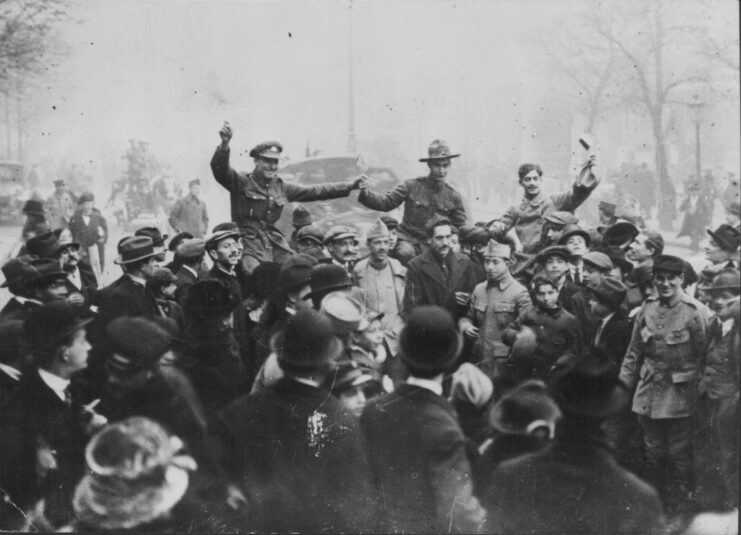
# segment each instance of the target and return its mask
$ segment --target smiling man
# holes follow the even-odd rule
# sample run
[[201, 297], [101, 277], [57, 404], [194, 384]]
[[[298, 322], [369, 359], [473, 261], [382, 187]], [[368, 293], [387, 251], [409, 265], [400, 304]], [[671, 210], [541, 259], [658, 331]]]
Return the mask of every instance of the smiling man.
[[229, 163], [230, 153], [229, 143], [232, 136], [232, 128], [225, 122], [219, 133], [222, 140], [211, 160], [211, 169], [216, 181], [230, 192], [231, 208], [231, 218], [239, 227], [244, 247], [242, 261], [245, 273], [250, 274], [259, 263], [267, 261], [281, 263], [293, 252], [282, 232], [275, 227], [287, 202], [302, 202], [333, 199], [348, 196], [352, 190], [367, 186], [367, 178], [360, 177], [352, 181], [308, 186], [283, 182], [277, 172], [283, 148], [277, 141], [261, 143], [249, 151], [255, 166], [251, 173], [240, 173], [231, 168]]
[[702, 312], [700, 303], [686, 294], [682, 288], [686, 267], [683, 259], [662, 254], [654, 259], [653, 276], [657, 295], [648, 297], [636, 316], [630, 344], [621, 369], [620, 380], [634, 392], [633, 409], [644, 432], [647, 466], [650, 476], [649, 481], [658, 488], [670, 513], [688, 504], [691, 488], [693, 448], [692, 444], [693, 420], [699, 397], [698, 383], [707, 351], [706, 330], [706, 315]]
[[543, 172], [539, 165], [530, 163], [523, 164], [518, 168], [519, 183], [524, 191], [524, 195], [519, 205], [511, 206], [501, 217], [490, 222], [489, 227], [493, 238], [502, 241], [508, 231], [514, 228], [523, 248], [523, 252], [530, 254], [538, 252], [545, 217], [555, 211], [574, 212], [589, 196], [599, 183], [592, 171], [594, 160], [590, 159], [588, 163], [583, 166], [579, 177], [570, 190], [548, 196], [542, 192]]
[[407, 180], [389, 192], [379, 193], [366, 188], [361, 190], [358, 199], [361, 204], [371, 209], [388, 212], [404, 203], [404, 215], [397, 229], [398, 239], [395, 250], [395, 256], [405, 265], [415, 256], [423, 251], [427, 236], [425, 230], [427, 222], [435, 215], [447, 217], [453, 225], [459, 228], [466, 223], [467, 217], [460, 193], [445, 181], [451, 165], [451, 160], [461, 155], [453, 154], [445, 141], [436, 138], [428, 147], [428, 157], [418, 159], [427, 164], [429, 171], [428, 176]]

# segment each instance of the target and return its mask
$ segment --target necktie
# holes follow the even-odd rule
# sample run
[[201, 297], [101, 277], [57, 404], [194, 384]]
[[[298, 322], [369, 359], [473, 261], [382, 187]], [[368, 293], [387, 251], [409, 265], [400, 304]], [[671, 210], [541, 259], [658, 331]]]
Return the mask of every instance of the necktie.
[[64, 390], [64, 394], [65, 400], [64, 398], [65, 404], [69, 407], [71, 407], [72, 403], [72, 398], [71, 394], [70, 385], [67, 385]]
[[574, 272], [574, 283], [581, 286], [582, 278], [581, 274], [582, 270], [581, 266], [576, 266]]
[[441, 268], [444, 279], [447, 281], [449, 277], [449, 270], [445, 260], [443, 260], [441, 264]]

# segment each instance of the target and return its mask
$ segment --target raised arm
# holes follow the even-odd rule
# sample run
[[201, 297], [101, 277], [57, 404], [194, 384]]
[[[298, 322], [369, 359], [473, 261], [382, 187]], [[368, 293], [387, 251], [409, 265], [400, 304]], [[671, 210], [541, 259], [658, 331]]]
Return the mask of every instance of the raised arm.
[[361, 191], [358, 197], [359, 202], [364, 206], [371, 209], [386, 212], [394, 209], [404, 202], [408, 196], [408, 187], [406, 181], [392, 190], [385, 193], [378, 193], [366, 188]]
[[235, 188], [238, 183], [238, 175], [236, 171], [230, 167], [229, 162], [230, 153], [229, 142], [232, 136], [232, 130], [228, 122], [225, 122], [220, 131], [221, 142], [214, 154], [211, 161], [211, 167], [213, 175], [217, 182], [230, 192]]
[[583, 166], [577, 179], [570, 190], [553, 195], [552, 198], [556, 210], [573, 212], [589, 197], [591, 193], [598, 185], [600, 181], [595, 175], [593, 171], [594, 159], [592, 158]]

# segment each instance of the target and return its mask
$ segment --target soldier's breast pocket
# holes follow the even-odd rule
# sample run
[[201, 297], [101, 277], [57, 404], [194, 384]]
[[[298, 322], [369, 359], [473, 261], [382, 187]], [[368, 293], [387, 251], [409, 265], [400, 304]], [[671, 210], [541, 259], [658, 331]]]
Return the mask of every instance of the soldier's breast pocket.
[[515, 318], [515, 304], [511, 302], [500, 302], [494, 304], [494, 317], [498, 327], [503, 328], [510, 324]]
[[692, 348], [690, 332], [686, 329], [677, 329], [669, 332], [665, 337], [664, 342], [670, 353], [669, 357], [679, 359], [680, 361], [692, 357]]
[[405, 218], [410, 219], [415, 222], [424, 225], [431, 214], [430, 213], [430, 199], [423, 195], [421, 195], [415, 192], [409, 196], [405, 206]]

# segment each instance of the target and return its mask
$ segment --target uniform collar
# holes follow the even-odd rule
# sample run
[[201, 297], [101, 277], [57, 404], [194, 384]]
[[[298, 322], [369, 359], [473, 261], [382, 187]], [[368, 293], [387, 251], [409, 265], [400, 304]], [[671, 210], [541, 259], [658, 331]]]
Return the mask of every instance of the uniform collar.
[[523, 196], [522, 201], [522, 207], [529, 205], [533, 207], [536, 207], [542, 204], [545, 200], [545, 198], [542, 191], [534, 197], [530, 199], [526, 196]]
[[503, 291], [507, 289], [516, 280], [511, 275], [507, 277], [501, 281], [487, 281], [487, 287], [497, 287]]

